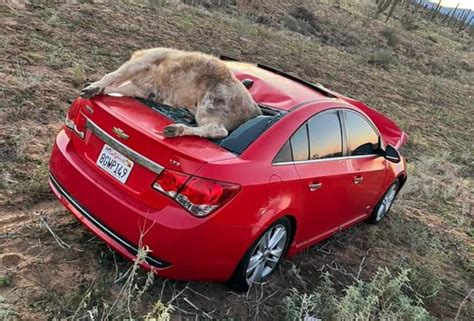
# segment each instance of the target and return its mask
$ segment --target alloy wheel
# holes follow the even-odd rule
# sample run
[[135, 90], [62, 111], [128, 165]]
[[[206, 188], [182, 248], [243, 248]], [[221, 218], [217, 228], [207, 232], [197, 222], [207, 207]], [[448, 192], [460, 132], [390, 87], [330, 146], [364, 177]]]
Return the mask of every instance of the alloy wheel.
[[288, 237], [288, 233], [286, 227], [281, 224], [277, 224], [270, 229], [263, 235], [254, 249], [249, 260], [246, 271], [246, 280], [249, 285], [256, 282], [260, 282], [274, 270], [282, 256], [285, 249]]
[[376, 220], [377, 222], [381, 220], [386, 214], [389, 210], [396, 196], [397, 190], [397, 184], [393, 184], [385, 195], [377, 211]]

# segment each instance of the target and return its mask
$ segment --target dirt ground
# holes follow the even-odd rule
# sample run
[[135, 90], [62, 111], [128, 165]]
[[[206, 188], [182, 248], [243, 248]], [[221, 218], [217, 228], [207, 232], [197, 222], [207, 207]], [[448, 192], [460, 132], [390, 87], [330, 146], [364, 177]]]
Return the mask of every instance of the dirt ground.
[[[409, 179], [389, 217], [378, 226], [358, 225], [286, 261], [265, 285], [253, 287], [246, 295], [239, 295], [216, 283], [170, 281], [157, 278], [135, 298], [134, 315], [139, 320], [159, 302], [174, 306], [173, 318], [213, 318], [271, 320], [283, 318], [283, 302], [292, 287], [309, 293], [320, 284], [322, 273], [329, 272], [339, 295], [358, 279], [368, 281], [380, 266], [392, 269], [402, 266], [411, 268], [410, 280], [413, 292], [434, 319], [474, 320], [473, 205], [474, 69], [473, 34], [426, 21], [422, 13], [407, 7], [398, 8], [389, 22], [383, 17], [375, 18], [373, 1], [182, 1], [129, 2], [111, 5], [81, 1], [58, 5], [41, 2], [0, 4], [0, 318], [34, 320], [59, 318], [96, 319], [117, 300], [131, 265], [85, 229], [55, 200], [47, 185], [47, 166], [50, 150], [68, 107], [84, 84], [119, 66], [135, 49], [162, 46], [226, 55], [253, 62], [264, 62], [363, 101], [394, 119], [410, 136], [409, 142], [402, 152], [408, 159]], [[144, 287], [150, 277], [145, 271], [137, 271], [136, 283]]]

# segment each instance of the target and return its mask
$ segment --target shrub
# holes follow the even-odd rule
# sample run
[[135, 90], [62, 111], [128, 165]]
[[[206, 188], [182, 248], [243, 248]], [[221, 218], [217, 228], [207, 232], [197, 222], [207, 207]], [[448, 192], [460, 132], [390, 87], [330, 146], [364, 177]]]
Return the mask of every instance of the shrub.
[[399, 40], [395, 31], [393, 28], [385, 27], [381, 32], [382, 35], [386, 38], [387, 44], [387, 45], [391, 47], [395, 47], [399, 42]]
[[424, 298], [428, 298], [436, 296], [442, 289], [444, 285], [442, 281], [428, 268], [421, 265], [410, 270], [408, 276], [415, 291]]
[[304, 7], [300, 6], [299, 6], [289, 11], [289, 15], [295, 18], [296, 19], [306, 22], [313, 29], [315, 29], [312, 31], [320, 31], [320, 29], [318, 21], [315, 15]]
[[380, 49], [376, 51], [371, 53], [367, 62], [373, 65], [380, 67], [385, 70], [390, 70], [391, 67], [398, 64], [398, 60], [397, 56], [387, 49]]
[[420, 28], [420, 26], [417, 21], [418, 20], [416, 15], [410, 14], [405, 14], [402, 18], [402, 25], [407, 31], [411, 31], [416, 30]]
[[112, 304], [110, 305], [104, 302], [105, 297], [101, 296], [98, 303], [94, 298], [94, 290], [92, 287], [86, 292], [73, 315], [71, 319], [85, 319], [86, 317], [103, 320], [116, 319], [125, 320], [123, 319], [133, 320], [137, 319], [142, 320], [150, 320], [169, 321], [174, 308], [170, 304], [165, 304], [158, 300], [154, 304], [151, 312], [141, 315], [139, 311], [142, 310], [142, 295], [146, 292], [153, 286], [154, 278], [154, 272], [149, 271], [144, 284], [140, 284], [139, 275], [139, 267], [144, 261], [150, 251], [147, 246], [138, 248], [137, 257], [132, 265], [123, 277], [125, 280], [123, 285]]
[[304, 35], [310, 35], [312, 32], [312, 28], [309, 24], [308, 22], [298, 19], [290, 15], [285, 15], [283, 18], [282, 23], [284, 27], [294, 32], [300, 33]]
[[304, 7], [299, 6], [290, 10], [287, 14], [283, 16], [282, 22], [283, 26], [292, 31], [300, 33], [306, 35], [316, 34], [321, 31], [318, 21], [315, 15], [310, 11]]
[[4, 297], [0, 295], [0, 320], [16, 320], [15, 315], [15, 311], [12, 310], [6, 306]]
[[11, 277], [6, 275], [4, 276], [0, 276], [0, 287], [8, 287], [11, 283]]
[[410, 297], [406, 294], [410, 288], [409, 269], [401, 269], [399, 273], [394, 275], [387, 268], [379, 268], [370, 281], [365, 282], [360, 280], [345, 289], [343, 297], [336, 297], [336, 292], [328, 274], [323, 275], [323, 281], [321, 286], [317, 287], [315, 291], [309, 294], [300, 292], [295, 289], [290, 290], [290, 294], [283, 299], [283, 307], [286, 320], [300, 320], [311, 317], [326, 320], [431, 320], [432, 318], [419, 301]]

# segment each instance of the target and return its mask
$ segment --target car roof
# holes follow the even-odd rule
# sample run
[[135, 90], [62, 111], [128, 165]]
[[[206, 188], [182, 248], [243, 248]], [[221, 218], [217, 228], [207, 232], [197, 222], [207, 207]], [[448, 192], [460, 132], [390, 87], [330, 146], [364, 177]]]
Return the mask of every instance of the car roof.
[[294, 76], [286, 74], [278, 70], [260, 64], [256, 64], [234, 61], [224, 61], [225, 63], [239, 80], [249, 79], [253, 81], [253, 85], [248, 89], [254, 100], [259, 104], [277, 108], [288, 111], [297, 106], [309, 102], [315, 102], [319, 100], [323, 100], [329, 98], [336, 98], [330, 93], [325, 91], [323, 87], [306, 82]]

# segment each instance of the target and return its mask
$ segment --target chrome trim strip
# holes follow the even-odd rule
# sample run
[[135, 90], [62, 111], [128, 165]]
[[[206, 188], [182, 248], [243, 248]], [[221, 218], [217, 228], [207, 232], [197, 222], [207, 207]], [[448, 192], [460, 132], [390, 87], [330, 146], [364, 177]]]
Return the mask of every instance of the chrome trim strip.
[[279, 166], [283, 165], [298, 164], [314, 163], [321, 162], [332, 161], [337, 160], [341, 160], [355, 158], [375, 158], [383, 156], [381, 155], [372, 154], [368, 155], [362, 155], [348, 156], [338, 157], [319, 159], [300, 161], [294, 161], [284, 162], [272, 163], [272, 165]]
[[[95, 225], [104, 231], [108, 236], [117, 241], [130, 250], [132, 254], [136, 256], [138, 252], [138, 249], [117, 235], [101, 223], [96, 219], [85, 209], [72, 198], [69, 193], [64, 190], [51, 173], [49, 173], [49, 177], [54, 186], [60, 193], [64, 197], [78, 210], [88, 219]], [[170, 266], [170, 264], [159, 261], [150, 256], [146, 256], [145, 260], [156, 267], [164, 268]], [[151, 263], [147, 261], [153, 262]]]
[[89, 119], [87, 119], [87, 128], [103, 141], [121, 153], [125, 156], [154, 172], [159, 175], [164, 169], [164, 167], [151, 160], [144, 156], [136, 152], [127, 146], [117, 140], [111, 136]]

